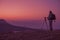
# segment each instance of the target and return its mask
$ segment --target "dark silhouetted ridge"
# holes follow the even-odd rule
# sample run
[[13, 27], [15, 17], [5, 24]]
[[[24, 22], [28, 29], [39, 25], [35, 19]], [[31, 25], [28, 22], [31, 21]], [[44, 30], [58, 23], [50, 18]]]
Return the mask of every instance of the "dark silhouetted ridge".
[[12, 25], [7, 22], [5, 21], [7, 20], [1, 19], [0, 20], [0, 32], [12, 31], [21, 31], [28, 30], [32, 30], [34, 29], [24, 27], [20, 27]]

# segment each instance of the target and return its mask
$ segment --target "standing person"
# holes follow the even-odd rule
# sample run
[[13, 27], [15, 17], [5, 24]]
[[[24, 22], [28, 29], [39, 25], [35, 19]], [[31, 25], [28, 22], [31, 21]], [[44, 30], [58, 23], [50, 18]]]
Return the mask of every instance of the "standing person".
[[53, 21], [57, 20], [56, 19], [55, 13], [54, 15], [51, 10], [49, 13], [48, 19], [50, 28], [50, 31], [53, 31], [53, 26], [52, 28]]

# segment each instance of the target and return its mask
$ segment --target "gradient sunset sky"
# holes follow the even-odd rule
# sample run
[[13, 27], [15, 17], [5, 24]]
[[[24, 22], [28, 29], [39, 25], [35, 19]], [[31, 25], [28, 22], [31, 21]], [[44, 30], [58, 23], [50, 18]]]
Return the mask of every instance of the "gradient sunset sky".
[[[40, 19], [46, 16], [46, 17], [48, 16], [50, 10], [52, 10], [53, 13], [56, 14], [56, 17], [57, 17], [57, 21], [59, 21], [57, 22], [59, 24], [58, 22], [60, 22], [60, 17], [59, 17], [60, 16], [60, 0], [0, 0], [0, 20], [2, 17], [3, 19], [9, 20], [10, 22], [15, 23], [18, 25], [19, 24], [20, 25], [21, 24], [21, 25], [25, 25], [25, 24], [27, 25], [33, 23], [32, 25], [34, 24], [36, 26], [36, 25], [39, 25], [40, 26], [39, 24], [39, 21]], [[34, 22], [30, 20], [36, 20]], [[30, 23], [30, 22], [32, 22]], [[27, 23], [27, 24], [26, 24]], [[39, 28], [39, 27], [38, 28]]]

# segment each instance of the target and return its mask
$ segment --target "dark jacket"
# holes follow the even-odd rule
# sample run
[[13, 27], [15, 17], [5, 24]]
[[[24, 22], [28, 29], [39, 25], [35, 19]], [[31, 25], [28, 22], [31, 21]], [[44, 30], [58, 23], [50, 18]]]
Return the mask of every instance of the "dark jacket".
[[56, 20], [56, 18], [55, 14], [51, 13], [50, 13], [48, 17], [48, 20]]

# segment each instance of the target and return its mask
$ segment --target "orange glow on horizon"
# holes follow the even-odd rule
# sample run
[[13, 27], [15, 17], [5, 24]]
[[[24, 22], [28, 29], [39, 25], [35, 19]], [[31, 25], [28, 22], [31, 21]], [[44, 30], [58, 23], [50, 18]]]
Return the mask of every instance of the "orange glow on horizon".
[[[0, 9], [0, 18], [8, 19], [13, 20], [17, 19], [18, 20], [38, 20], [42, 17], [44, 17], [48, 15], [50, 9], [51, 9], [56, 13], [58, 12], [54, 11], [55, 9], [58, 10], [58, 7], [56, 6], [57, 4], [56, 3], [54, 4], [49, 5], [48, 3], [45, 3], [45, 1], [40, 1], [42, 2], [36, 1], [38, 2], [34, 1], [30, 1], [26, 2], [28, 1], [15, 2], [14, 0], [14, 2], [10, 1], [12, 2], [8, 1], [4, 1], [0, 3], [1, 4]], [[56, 5], [55, 6], [55, 4], [56, 4]], [[52, 6], [51, 7], [51, 5], [52, 5]], [[53, 7], [53, 5], [54, 5], [54, 6]]]

